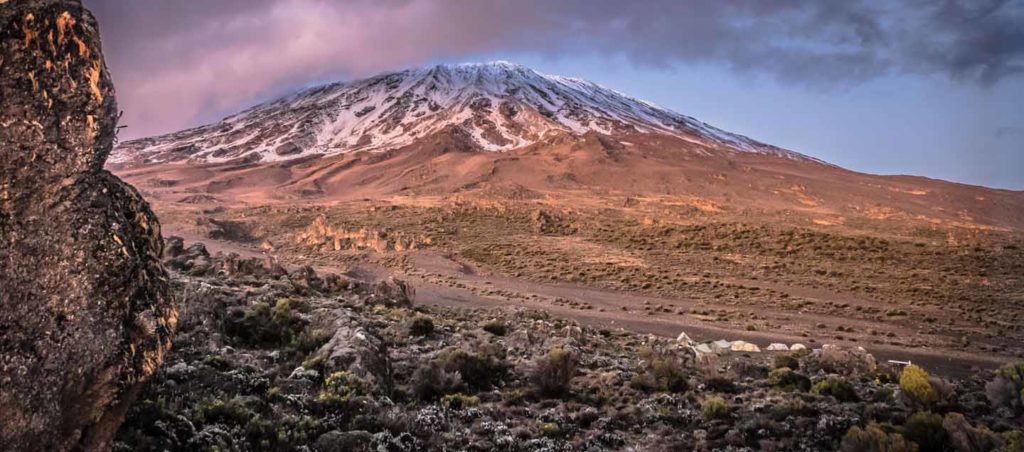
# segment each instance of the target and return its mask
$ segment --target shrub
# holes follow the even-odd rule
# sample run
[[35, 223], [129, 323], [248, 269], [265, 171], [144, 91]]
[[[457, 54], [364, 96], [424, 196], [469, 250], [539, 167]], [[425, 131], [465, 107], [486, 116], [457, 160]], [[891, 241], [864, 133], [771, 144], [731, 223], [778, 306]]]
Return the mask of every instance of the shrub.
[[795, 372], [791, 369], [787, 367], [771, 370], [768, 377], [768, 383], [773, 387], [786, 391], [808, 391], [811, 387], [811, 382], [809, 378]]
[[962, 414], [956, 413], [948, 413], [942, 421], [942, 426], [948, 435], [949, 441], [952, 445], [952, 449], [959, 451], [966, 451], [970, 452], [979, 451], [987, 451], [996, 450], [1002, 441], [1002, 439], [987, 428], [983, 426], [976, 428], [971, 425]]
[[871, 398], [872, 401], [878, 403], [883, 403], [888, 404], [893, 402], [895, 394], [894, 390], [890, 388], [886, 387], [882, 387], [877, 389]]
[[631, 384], [634, 388], [646, 390], [657, 390], [678, 393], [688, 390], [687, 375], [683, 372], [681, 363], [675, 358], [671, 356], [661, 356], [651, 349], [641, 350], [641, 354], [648, 364], [644, 372], [633, 377]]
[[294, 444], [305, 444], [313, 442], [323, 431], [324, 427], [320, 420], [312, 416], [300, 415], [289, 415], [278, 421], [278, 434], [282, 442]]
[[463, 383], [474, 390], [485, 390], [493, 386], [495, 381], [500, 381], [506, 374], [508, 366], [498, 348], [482, 347], [478, 353], [472, 353], [459, 348], [451, 347], [442, 351], [437, 357], [446, 372], [458, 372]]
[[511, 406], [521, 405], [525, 400], [527, 394], [521, 389], [511, 389], [505, 391], [501, 393], [501, 397], [504, 404]]
[[718, 419], [725, 417], [729, 414], [730, 410], [728, 402], [721, 397], [717, 396], [711, 396], [704, 398], [701, 402], [701, 411], [704, 417], [709, 420]]
[[326, 378], [324, 382], [324, 386], [319, 396], [319, 401], [328, 403], [333, 402], [340, 402], [347, 401], [354, 397], [367, 396], [371, 394], [372, 390], [372, 385], [365, 380], [347, 371], [333, 373]]
[[788, 368], [792, 370], [798, 370], [800, 366], [799, 359], [795, 356], [791, 354], [781, 354], [774, 357], [773, 364], [773, 368]]
[[540, 429], [542, 435], [551, 438], [555, 438], [563, 436], [565, 432], [557, 423], [551, 422], [546, 422], [541, 424]]
[[533, 371], [532, 378], [533, 383], [541, 394], [555, 397], [563, 395], [569, 388], [577, 366], [576, 360], [571, 352], [561, 347], [553, 348], [547, 355], [538, 360]]
[[737, 392], [737, 387], [733, 380], [726, 377], [719, 376], [708, 378], [705, 383], [707, 388], [712, 391], [722, 393], [733, 393]]
[[935, 451], [943, 451], [949, 446], [949, 436], [943, 426], [943, 417], [928, 411], [922, 411], [913, 414], [906, 422], [903, 428], [903, 435], [908, 439], [916, 443], [922, 452]]
[[229, 370], [232, 366], [231, 362], [229, 361], [221, 355], [217, 354], [211, 354], [213, 355], [208, 355], [203, 359], [203, 363], [215, 369], [220, 371], [224, 371]]
[[450, 372], [444, 369], [443, 365], [437, 361], [432, 361], [420, 367], [413, 374], [411, 380], [411, 388], [413, 395], [420, 400], [431, 401], [435, 400], [448, 393], [457, 390], [463, 386], [461, 375], [457, 372]]
[[1007, 431], [1002, 433], [1003, 451], [1006, 452], [1024, 452], [1024, 430], [1014, 430], [1012, 431]]
[[939, 399], [929, 380], [930, 376], [925, 370], [918, 366], [911, 364], [904, 368], [900, 376], [899, 386], [902, 391], [913, 401], [922, 406], [927, 407], [932, 405]]
[[277, 300], [276, 304], [272, 307], [267, 303], [259, 302], [244, 310], [231, 310], [225, 322], [225, 333], [235, 338], [242, 344], [252, 346], [279, 346], [292, 340], [302, 329], [301, 321], [292, 314], [292, 301], [286, 297]]
[[271, 321], [276, 324], [283, 325], [290, 323], [292, 320], [292, 316], [293, 304], [291, 298], [279, 298], [276, 302], [271, 314]]
[[835, 376], [829, 376], [815, 384], [812, 388], [812, 392], [816, 394], [829, 395], [841, 402], [856, 402], [860, 400], [853, 385], [843, 378]]
[[305, 329], [298, 334], [294, 336], [288, 346], [288, 351], [300, 355], [306, 355], [320, 348], [330, 340], [332, 335], [326, 331]]
[[507, 333], [507, 327], [503, 321], [497, 320], [492, 320], [485, 323], [482, 327], [483, 330], [496, 336], [505, 336]]
[[863, 429], [857, 426], [851, 427], [841, 441], [840, 448], [841, 452], [863, 452], [867, 451], [888, 452], [911, 452], [916, 451], [914, 445], [902, 436], [897, 433], [889, 433], [885, 431], [877, 424], [871, 424]]
[[733, 374], [739, 379], [749, 378], [757, 380], [762, 380], [766, 379], [770, 370], [770, 368], [752, 360], [741, 360], [734, 362], [732, 366], [731, 366]]
[[479, 397], [475, 396], [470, 396], [459, 393], [446, 395], [442, 398], [442, 405], [447, 408], [456, 410], [464, 408], [471, 407], [478, 405], [480, 401]]
[[669, 357], [660, 357], [651, 361], [649, 370], [658, 388], [673, 393], [681, 393], [686, 391], [686, 376], [683, 372], [679, 363], [675, 360]]
[[255, 413], [238, 400], [233, 399], [226, 402], [219, 400], [211, 400], [200, 403], [196, 408], [195, 418], [204, 424], [221, 424], [246, 426], [250, 420], [256, 417]]
[[1024, 361], [1019, 361], [1012, 363], [1008, 363], [1004, 365], [997, 371], [994, 379], [986, 385], [985, 389], [989, 400], [993, 407], [1000, 408], [1006, 408], [1017, 414], [1024, 413]]
[[772, 404], [768, 413], [770, 419], [781, 422], [790, 417], [812, 417], [816, 416], [818, 412], [816, 407], [798, 398], [785, 399], [776, 404]]
[[421, 337], [428, 336], [434, 332], [435, 328], [433, 321], [430, 317], [423, 315], [416, 315], [410, 322], [408, 326], [408, 335], [416, 337]]

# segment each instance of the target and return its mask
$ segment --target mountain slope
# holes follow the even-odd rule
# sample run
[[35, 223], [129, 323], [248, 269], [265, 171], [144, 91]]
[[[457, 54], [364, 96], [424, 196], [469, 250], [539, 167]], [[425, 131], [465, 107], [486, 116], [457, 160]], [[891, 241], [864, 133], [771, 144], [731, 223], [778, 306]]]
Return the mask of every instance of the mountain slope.
[[243, 157], [247, 161], [275, 161], [311, 155], [329, 155], [357, 151], [381, 151], [406, 146], [428, 136], [454, 129], [469, 136], [474, 147], [486, 151], [506, 151], [521, 148], [558, 135], [580, 135], [591, 131], [606, 135], [638, 133], [670, 135], [706, 148], [767, 154], [802, 160], [813, 159], [709, 126], [699, 121], [584, 80], [539, 74], [528, 68], [502, 61], [482, 64], [444, 65], [385, 74], [371, 78], [315, 88], [247, 110], [217, 123], [164, 136], [124, 143], [112, 159], [115, 163], [222, 162]]

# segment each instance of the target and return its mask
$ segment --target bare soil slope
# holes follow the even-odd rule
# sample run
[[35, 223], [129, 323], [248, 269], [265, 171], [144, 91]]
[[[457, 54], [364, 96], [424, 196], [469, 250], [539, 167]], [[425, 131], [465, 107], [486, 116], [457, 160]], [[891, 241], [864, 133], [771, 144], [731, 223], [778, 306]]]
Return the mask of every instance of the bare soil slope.
[[1024, 265], [1024, 194], [915, 177], [865, 175], [815, 161], [710, 148], [672, 137], [647, 134], [612, 137], [591, 133], [576, 137], [566, 134], [510, 153], [481, 152], [455, 128], [390, 152], [364, 152], [272, 163], [244, 163], [156, 165], [117, 169], [152, 200], [169, 234], [182, 235], [229, 251], [265, 254], [291, 265], [309, 265], [370, 280], [394, 273], [417, 283], [423, 304], [482, 306], [532, 306], [584, 322], [665, 335], [684, 330], [701, 339], [746, 338], [765, 344], [775, 341], [862, 345], [887, 358], [912, 358], [948, 372], [967, 372], [974, 366], [990, 367], [1023, 351]]

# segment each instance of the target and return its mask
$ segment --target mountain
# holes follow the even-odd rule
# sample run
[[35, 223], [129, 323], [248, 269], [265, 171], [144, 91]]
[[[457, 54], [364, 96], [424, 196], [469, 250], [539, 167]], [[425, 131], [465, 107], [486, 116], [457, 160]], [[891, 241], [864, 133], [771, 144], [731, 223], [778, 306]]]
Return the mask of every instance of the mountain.
[[782, 156], [793, 159], [812, 160], [805, 156], [712, 127], [700, 121], [585, 80], [540, 74], [524, 66], [501, 61], [481, 64], [442, 65], [379, 75], [374, 77], [313, 88], [239, 113], [217, 123], [163, 136], [124, 143], [112, 160], [119, 163], [222, 162], [242, 157], [249, 161], [276, 161], [305, 156], [396, 149], [435, 134], [455, 129], [469, 136], [473, 146], [484, 151], [507, 151], [524, 147], [561, 134], [577, 135], [593, 132], [608, 135], [638, 133], [671, 135], [707, 147]]
[[249, 109], [213, 124], [166, 135], [121, 143], [107, 166], [137, 186], [156, 204], [219, 203], [330, 203], [364, 199], [413, 198], [527, 200], [616, 209], [640, 199], [665, 211], [689, 210], [688, 215], [713, 215], [717, 221], [778, 222], [810, 227], [868, 229], [890, 233], [899, 230], [917, 234], [922, 230], [1024, 231], [1024, 193], [965, 185], [911, 176], [881, 176], [858, 173], [711, 126], [697, 120], [583, 80], [541, 74], [520, 65], [498, 63], [446, 65], [404, 71], [310, 89]]

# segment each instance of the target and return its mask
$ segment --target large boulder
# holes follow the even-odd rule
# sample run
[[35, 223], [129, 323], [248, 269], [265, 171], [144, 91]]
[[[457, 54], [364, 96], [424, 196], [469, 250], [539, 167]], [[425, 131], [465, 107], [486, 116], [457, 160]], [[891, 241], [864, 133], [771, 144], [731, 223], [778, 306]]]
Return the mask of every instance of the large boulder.
[[391, 362], [387, 346], [385, 342], [361, 327], [351, 325], [344, 321], [338, 321], [332, 338], [314, 354], [314, 359], [322, 362], [326, 373], [346, 371], [373, 384], [388, 395], [393, 388], [393, 380]]
[[168, 290], [167, 275], [158, 260], [163, 248], [158, 221], [137, 191], [102, 169], [114, 142], [118, 112], [113, 89], [102, 55], [96, 21], [78, 0], [14, 0], [0, 3], [0, 408], [0, 448], [7, 450], [105, 450], [134, 397], [162, 360], [177, 319]]

